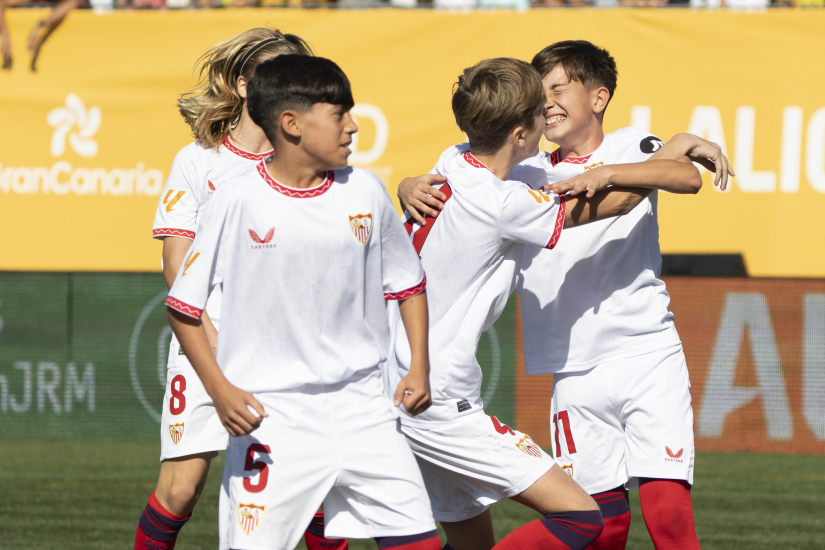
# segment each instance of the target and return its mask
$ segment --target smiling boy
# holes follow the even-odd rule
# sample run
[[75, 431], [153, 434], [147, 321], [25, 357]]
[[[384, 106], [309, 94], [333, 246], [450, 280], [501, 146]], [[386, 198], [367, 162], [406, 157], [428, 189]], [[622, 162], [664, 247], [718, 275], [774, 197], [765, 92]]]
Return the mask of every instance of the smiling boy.
[[[397, 414], [384, 393], [378, 365], [385, 359], [389, 336], [384, 299], [398, 301], [414, 366], [394, 391], [395, 403], [415, 415], [429, 407], [426, 278], [381, 181], [369, 171], [346, 167], [356, 126], [349, 113], [353, 105], [349, 81], [337, 65], [327, 59], [285, 54], [260, 64], [248, 86], [248, 112], [273, 145], [273, 157], [219, 188], [205, 210], [196, 236], [167, 300], [170, 324], [213, 401], [221, 421], [230, 434], [221, 498], [222, 509], [233, 515], [224, 538], [233, 550], [293, 549], [320, 505], [324, 504], [327, 538], [376, 538], [380, 549], [437, 550], [440, 546], [421, 475], [409, 447], [397, 429]], [[223, 324], [214, 358], [200, 318], [212, 285], [224, 287]]]
[[[524, 181], [534, 189], [589, 196], [606, 187], [632, 185], [654, 190], [629, 215], [607, 219], [565, 232], [553, 252], [527, 244], [518, 281], [527, 375], [555, 373], [551, 412], [555, 459], [600, 504], [605, 528], [590, 548], [619, 550], [625, 547], [630, 521], [627, 489], [641, 486], [640, 495], [645, 522], [657, 548], [694, 550], [698, 548], [689, 491], [693, 473], [693, 431], [688, 374], [664, 283], [658, 278], [661, 264], [658, 241], [657, 189], [678, 193], [697, 193], [702, 182], [692, 175], [683, 178], [668, 166], [647, 159], [693, 160], [716, 172], [715, 183], [724, 190], [731, 167], [717, 145], [683, 133], [663, 145], [659, 138], [629, 127], [604, 135], [603, 116], [618, 83], [616, 65], [608, 52], [585, 41], [566, 41], [550, 45], [535, 56], [531, 64], [540, 73], [546, 98], [545, 137], [560, 148], [525, 160], [508, 175], [510, 179]], [[398, 194], [408, 209], [440, 218], [445, 194], [427, 184], [437, 180], [433, 177], [404, 180]]]
[[[407, 214], [406, 226], [428, 276], [428, 291], [430, 303], [433, 407], [420, 415], [401, 414], [402, 429], [418, 458], [433, 507], [434, 518], [444, 526], [450, 546], [456, 550], [487, 550], [495, 545], [489, 508], [492, 503], [507, 497], [532, 508], [545, 516], [514, 531], [496, 547], [504, 549], [534, 548], [576, 550], [589, 546], [602, 530], [602, 519], [597, 504], [560, 469], [529, 437], [485, 414], [480, 394], [482, 378], [476, 354], [480, 334], [491, 326], [503, 311], [517, 275], [526, 245], [546, 249], [551, 256], [565, 229], [630, 212], [650, 191], [639, 189], [600, 190], [591, 197], [563, 197], [531, 189], [523, 183], [506, 178], [517, 164], [537, 155], [545, 121], [544, 96], [539, 75], [529, 64], [512, 58], [487, 59], [464, 71], [454, 88], [452, 107], [458, 127], [467, 134], [470, 142], [446, 149], [434, 169], [447, 180], [439, 189], [447, 198], [440, 216], [424, 226]], [[411, 359], [398, 308], [389, 306], [392, 340], [387, 366], [390, 393], [395, 381], [408, 375]], [[650, 163], [667, 167], [676, 179], [699, 181], [698, 171], [691, 165], [666, 160]]]

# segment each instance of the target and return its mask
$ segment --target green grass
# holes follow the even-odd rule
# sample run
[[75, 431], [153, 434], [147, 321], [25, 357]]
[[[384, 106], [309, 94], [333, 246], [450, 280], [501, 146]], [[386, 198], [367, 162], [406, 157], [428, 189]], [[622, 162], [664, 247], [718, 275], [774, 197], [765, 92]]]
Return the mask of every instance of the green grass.
[[[34, 549], [43, 550], [131, 549], [137, 521], [149, 494], [154, 488], [158, 471], [158, 445], [149, 443], [109, 442], [21, 442], [2, 440], [0, 444], [0, 550]], [[705, 550], [792, 548], [798, 550], [823, 548], [825, 537], [825, 457], [742, 454], [701, 453], [697, 456], [696, 479], [693, 496], [698, 536]], [[213, 464], [213, 472], [192, 520], [188, 523], [179, 539], [176, 550], [214, 549], [217, 545], [217, 499], [222, 461], [221, 457]], [[492, 507], [497, 536], [502, 536], [514, 528], [536, 517], [536, 513], [507, 500]], [[636, 493], [631, 493], [632, 521], [628, 549], [653, 549], [645, 529]], [[352, 541], [352, 550], [375, 549], [373, 541]]]

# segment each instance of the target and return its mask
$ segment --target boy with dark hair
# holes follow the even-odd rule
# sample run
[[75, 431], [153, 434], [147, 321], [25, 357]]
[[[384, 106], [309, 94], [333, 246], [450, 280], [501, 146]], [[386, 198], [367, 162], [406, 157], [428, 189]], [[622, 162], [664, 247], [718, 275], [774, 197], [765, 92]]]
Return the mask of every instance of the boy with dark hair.
[[[223, 513], [231, 517], [224, 539], [232, 549], [293, 549], [322, 502], [326, 513], [326, 535], [330, 538], [376, 538], [380, 549], [437, 550], [440, 546], [423, 482], [411, 451], [397, 428], [397, 414], [384, 394], [378, 365], [385, 359], [389, 333], [383, 299], [398, 300], [414, 363], [409, 375], [394, 389], [395, 403], [415, 415], [429, 407], [426, 282], [421, 265], [399, 222], [382, 182], [370, 172], [347, 167], [348, 147], [357, 128], [348, 111], [354, 106], [348, 79], [332, 61], [305, 56], [284, 55], [262, 63], [248, 85], [248, 112], [273, 145], [273, 158], [220, 186], [206, 209], [197, 234], [167, 299], [170, 323], [230, 434], [221, 496]], [[222, 285], [225, 299], [215, 358], [199, 318], [212, 285]]]
[[[525, 245], [554, 249], [563, 229], [627, 213], [650, 191], [638, 189], [615, 189], [600, 191], [590, 198], [569, 198], [530, 189], [524, 183], [505, 180], [515, 166], [537, 154], [544, 127], [544, 95], [539, 74], [527, 63], [511, 58], [488, 59], [464, 71], [454, 88], [452, 107], [458, 127], [468, 135], [469, 143], [449, 148], [441, 156], [434, 170], [448, 181], [439, 187], [447, 199], [439, 217], [427, 225], [418, 224], [408, 213], [405, 224], [428, 275], [430, 301], [433, 407], [416, 417], [401, 413], [402, 429], [418, 459], [433, 506], [434, 518], [444, 526], [450, 546], [456, 550], [487, 550], [495, 545], [489, 505], [506, 497], [531, 507], [545, 516], [514, 531], [497, 546], [503, 549], [544, 548], [554, 550], [580, 550], [591, 544], [603, 529], [599, 506], [528, 437], [485, 414], [480, 394], [482, 373], [475, 356], [481, 332], [489, 328], [503, 311], [520, 266]], [[406, 376], [411, 366], [408, 343], [400, 326], [400, 310], [391, 304], [388, 310], [393, 337], [387, 364], [389, 386]], [[657, 161], [669, 167], [674, 177], [700, 179], [695, 167], [672, 161]]]
[[[693, 436], [688, 374], [664, 284], [658, 277], [661, 265], [658, 242], [657, 197], [655, 190], [629, 214], [566, 232], [553, 253], [528, 244], [524, 252], [524, 266], [518, 279], [527, 375], [555, 373], [551, 415], [555, 458], [599, 504], [604, 518], [604, 530], [591, 548], [624, 549], [630, 518], [626, 487], [638, 487], [646, 525], [657, 548], [698, 549], [689, 494], [693, 470]], [[551, 154], [542, 153], [520, 164], [508, 177], [528, 183], [532, 188], [589, 197], [607, 186], [633, 185], [679, 193], [697, 193], [702, 180], [678, 177], [670, 167], [646, 159], [676, 159], [688, 164], [692, 159], [717, 172], [715, 183], [725, 189], [730, 166], [717, 145], [683, 133], [663, 145], [658, 138], [629, 127], [604, 135], [603, 115], [616, 87], [617, 67], [607, 51], [585, 41], [564, 41], [549, 46], [535, 56], [531, 65], [540, 73], [546, 97], [545, 137], [560, 146]], [[405, 203], [438, 207], [422, 181], [406, 181], [398, 191]]]

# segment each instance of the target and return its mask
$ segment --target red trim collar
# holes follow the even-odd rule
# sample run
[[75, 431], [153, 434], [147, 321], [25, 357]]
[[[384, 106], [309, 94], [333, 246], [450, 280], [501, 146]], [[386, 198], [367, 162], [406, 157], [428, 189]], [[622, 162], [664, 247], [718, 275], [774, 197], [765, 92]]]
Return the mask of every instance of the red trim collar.
[[232, 144], [228, 137], [226, 137], [222, 145], [229, 151], [236, 155], [248, 160], [260, 161], [274, 154], [274, 149], [260, 154], [248, 152], [241, 149]]
[[494, 172], [491, 170], [474, 156], [469, 150], [463, 154], [463, 157], [467, 163], [476, 168], [481, 168], [486, 169], [492, 173]]
[[559, 160], [559, 155], [560, 147], [551, 153], [549, 157], [552, 167], [554, 167], [561, 162], [564, 163], [578, 164], [576, 165], [585, 164], [589, 160], [592, 155], [592, 153], [586, 156], [580, 157], [576, 157], [568, 156], [561, 160]]
[[301, 189], [293, 188], [285, 186], [273, 178], [267, 171], [265, 163], [262, 162], [257, 165], [257, 170], [259, 174], [269, 186], [278, 192], [289, 197], [296, 198], [311, 198], [319, 196], [329, 190], [334, 182], [334, 171], [328, 171], [324, 180], [319, 186]]

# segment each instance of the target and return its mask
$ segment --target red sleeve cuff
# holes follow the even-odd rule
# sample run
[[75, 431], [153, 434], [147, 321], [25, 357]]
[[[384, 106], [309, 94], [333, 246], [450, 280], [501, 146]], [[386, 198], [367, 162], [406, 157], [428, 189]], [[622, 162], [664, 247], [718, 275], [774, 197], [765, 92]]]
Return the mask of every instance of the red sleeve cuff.
[[564, 226], [566, 210], [566, 201], [565, 196], [560, 196], [560, 203], [555, 225], [553, 232], [545, 248], [549, 249], [553, 249], [556, 245], [559, 239]]
[[160, 228], [158, 229], [153, 229], [153, 238], [162, 238], [167, 236], [180, 237], [187, 238], [194, 241], [195, 236], [195, 232], [181, 229], [169, 228]]
[[201, 317], [203, 310], [187, 304], [170, 296], [169, 296], [165, 303], [168, 307], [190, 317], [197, 319]]
[[384, 296], [386, 300], [401, 300], [409, 298], [419, 294], [425, 290], [426, 284], [426, 273], [421, 281], [418, 285], [403, 291], [396, 293], [385, 293]]

